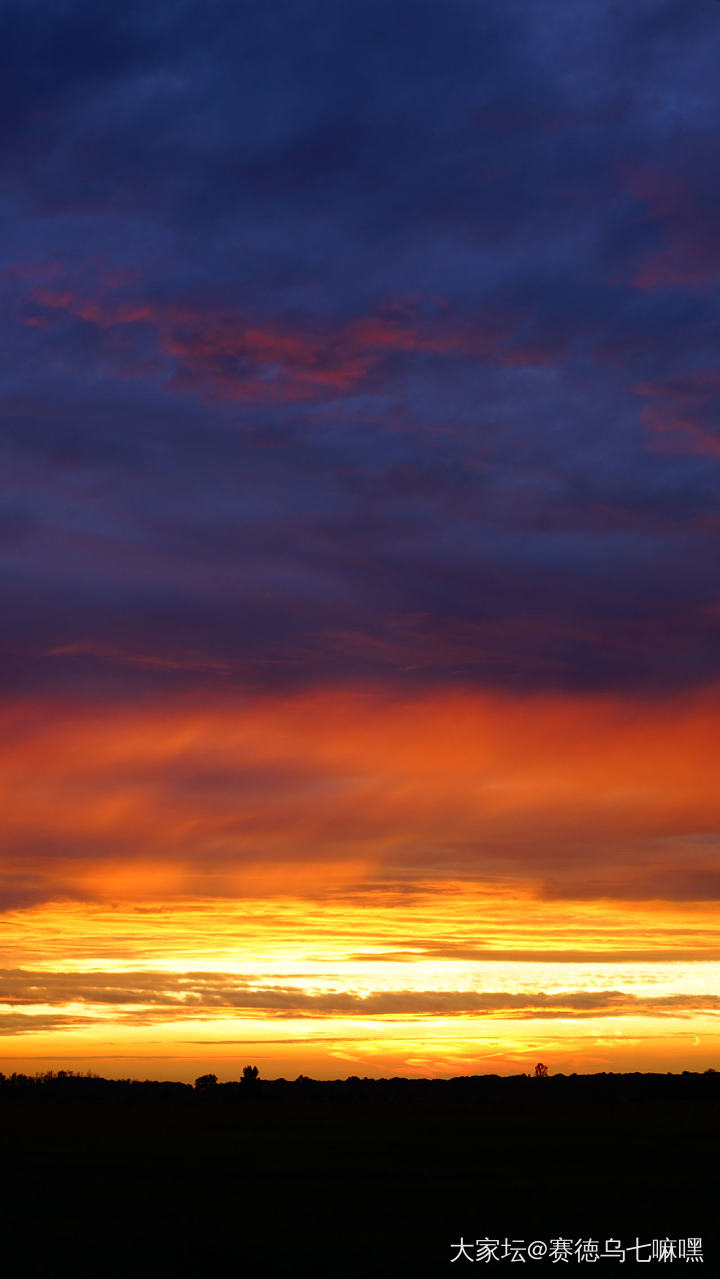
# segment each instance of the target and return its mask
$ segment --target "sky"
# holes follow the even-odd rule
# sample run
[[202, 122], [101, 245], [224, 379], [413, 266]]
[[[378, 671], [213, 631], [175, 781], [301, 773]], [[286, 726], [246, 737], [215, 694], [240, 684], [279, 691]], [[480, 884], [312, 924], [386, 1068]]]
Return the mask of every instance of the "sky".
[[249, 1060], [267, 1077], [426, 1076], [533, 1071], [702, 1070], [719, 1064], [720, 797], [716, 765], [720, 720], [720, 374], [718, 370], [720, 7], [716, 0], [443, 0], [282, 3], [6, 0], [0, 14], [0, 593], [0, 1071], [75, 1068], [120, 1078], [237, 1078]]

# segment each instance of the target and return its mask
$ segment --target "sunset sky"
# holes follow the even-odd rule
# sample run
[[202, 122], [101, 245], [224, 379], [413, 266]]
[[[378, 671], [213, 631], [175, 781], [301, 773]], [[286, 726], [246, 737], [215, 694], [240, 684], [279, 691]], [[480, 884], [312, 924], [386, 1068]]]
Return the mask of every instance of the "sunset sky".
[[269, 3], [5, 0], [0, 15], [2, 121], [0, 155], [1, 568], [0, 665], [0, 1071], [72, 1068], [121, 1077], [236, 1079], [249, 1061], [266, 1077], [518, 1073], [545, 1061], [552, 1072], [720, 1068], [720, 782], [720, 366], [719, 4], [715, 1], [381, 0]]

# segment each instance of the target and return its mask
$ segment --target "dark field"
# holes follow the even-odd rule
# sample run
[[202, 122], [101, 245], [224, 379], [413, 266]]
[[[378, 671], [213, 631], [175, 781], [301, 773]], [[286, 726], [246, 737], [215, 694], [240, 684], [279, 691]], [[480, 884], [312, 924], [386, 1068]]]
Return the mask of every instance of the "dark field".
[[[372, 1081], [214, 1086], [203, 1092], [180, 1085], [115, 1084], [78, 1078], [0, 1087], [4, 1273], [14, 1276], [199, 1275], [452, 1275], [468, 1273], [511, 1274], [585, 1274], [587, 1263], [534, 1262], [450, 1263], [452, 1242], [482, 1238], [540, 1240], [563, 1238], [624, 1241], [703, 1237], [704, 1264], [650, 1262], [645, 1274], [720, 1275], [717, 1212], [720, 1075], [598, 1076], [541, 1080], [481, 1078], [444, 1082]], [[631, 1254], [625, 1262], [600, 1258], [590, 1275], [625, 1274], [634, 1267]]]

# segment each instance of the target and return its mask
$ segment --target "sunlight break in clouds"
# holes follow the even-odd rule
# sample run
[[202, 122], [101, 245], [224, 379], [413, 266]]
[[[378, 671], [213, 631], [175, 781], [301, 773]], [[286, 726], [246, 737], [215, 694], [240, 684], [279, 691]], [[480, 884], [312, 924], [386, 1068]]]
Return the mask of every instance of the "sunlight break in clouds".
[[519, 1069], [535, 1054], [551, 1055], [558, 1069], [630, 1068], [634, 1061], [662, 1068], [710, 1064], [716, 1046], [718, 946], [711, 853], [718, 803], [712, 764], [716, 697], [648, 706], [599, 698], [501, 698], [480, 693], [389, 701], [368, 690], [299, 696], [112, 710], [7, 706], [4, 721], [23, 726], [2, 758], [6, 823], [5, 932], [0, 948], [0, 1031], [8, 1060], [95, 1062], [155, 1060], [158, 1056], [185, 1078], [201, 1067], [206, 1051], [230, 1076], [247, 1047], [274, 1073], [340, 1073], [438, 1073]]

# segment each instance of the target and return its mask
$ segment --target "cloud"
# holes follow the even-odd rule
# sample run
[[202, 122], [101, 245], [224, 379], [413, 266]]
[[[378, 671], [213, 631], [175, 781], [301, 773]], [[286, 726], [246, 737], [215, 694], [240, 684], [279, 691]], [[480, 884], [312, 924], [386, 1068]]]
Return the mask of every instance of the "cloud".
[[718, 897], [717, 842], [720, 817], [713, 765], [718, 692], [707, 690], [693, 701], [625, 702], [619, 699], [490, 695], [461, 691], [391, 699], [381, 690], [335, 688], [312, 693], [124, 707], [9, 703], [3, 710], [4, 891], [10, 895], [91, 899], [242, 895], [292, 882], [300, 893], [318, 880], [357, 885], [428, 879], [529, 885], [543, 898], [700, 901]]
[[80, 278], [52, 263], [9, 272], [11, 280], [27, 279], [31, 287], [20, 302], [23, 324], [46, 330], [67, 316], [98, 332], [98, 351], [106, 366], [120, 377], [144, 376], [153, 365], [147, 349], [156, 351], [155, 367], [160, 367], [161, 356], [169, 357], [168, 385], [177, 391], [195, 390], [232, 401], [255, 403], [294, 402], [345, 395], [384, 386], [398, 378], [398, 362], [419, 357], [486, 361], [497, 366], [554, 366], [560, 349], [547, 335], [528, 333], [520, 318], [494, 313], [464, 316], [445, 305], [422, 313], [416, 303], [386, 301], [370, 315], [320, 317], [305, 315], [271, 318], [241, 314], [236, 307], [212, 298], [165, 301], [146, 297], [130, 288], [122, 272], [103, 270], [80, 273]]
[[643, 207], [645, 218], [659, 234], [660, 243], [642, 255], [632, 280], [633, 286], [638, 289], [679, 288], [694, 291], [712, 289], [720, 278], [720, 248], [717, 242], [716, 228], [720, 191], [710, 164], [711, 135], [709, 130], [697, 134], [689, 155], [676, 158], [675, 164], [649, 162], [627, 172], [625, 176], [634, 197]]
[[720, 407], [720, 378], [714, 369], [697, 369], [637, 385], [635, 392], [649, 401], [642, 414], [643, 419], [658, 436], [659, 447], [665, 446], [710, 457], [720, 454], [720, 439], [717, 434], [718, 414]]
[[154, 4], [101, 31], [86, 4], [44, 7], [41, 24], [11, 4], [2, 47], [13, 51], [12, 145], [3, 154], [13, 230], [2, 278], [5, 371], [3, 466], [14, 501], [0, 516], [10, 618], [2, 665], [9, 686], [81, 688], [101, 696], [221, 679], [255, 687], [341, 678], [514, 687], [665, 691], [718, 678], [713, 518], [716, 399], [706, 380], [715, 355], [713, 263], [666, 288], [636, 289], [631, 282], [675, 235], [709, 253], [717, 196], [712, 172], [716, 34], [708, 13], [673, 17], [677, 47], [668, 67], [667, 44], [649, 4], [619, 18], [577, 21], [571, 4], [558, 4], [552, 25], [506, 5], [460, 6], [440, 21], [432, 6], [409, 6], [402, 41], [382, 40], [379, 9], [304, 19], [285, 6], [276, 26], [257, 14], [240, 27], [231, 6], [217, 4], [212, 24], [191, 4], [175, 24]]
[[86, 1017], [73, 1015], [12, 1012], [12, 1013], [0, 1012], [0, 1037], [80, 1029], [91, 1027], [96, 1024], [96, 1019], [91, 1016]]
[[[393, 882], [510, 884], [549, 911], [562, 903], [715, 901], [719, 811], [713, 778], [720, 669], [716, 437], [718, 43], [717, 8], [640, 0], [611, 15], [566, 1], [547, 6], [409, 3], [348, 5], [272, 6], [126, 4], [101, 16], [87, 0], [8, 2], [0, 17], [7, 72], [0, 167], [6, 224], [0, 269], [3, 387], [1, 460], [8, 497], [0, 508], [3, 603], [0, 679], [4, 802], [3, 903], [209, 898], [347, 892], [363, 903]], [[685, 951], [710, 945], [686, 928], [673, 939]], [[579, 939], [559, 938], [551, 953], [582, 953]]]
[[[259, 980], [234, 978], [222, 973], [194, 973], [181, 976], [158, 972], [112, 973], [54, 973], [13, 970], [0, 973], [0, 1002], [12, 1008], [29, 1008], [35, 1005], [87, 1004], [98, 1012], [111, 1011], [115, 1020], [148, 1023], [169, 1018], [205, 1020], [227, 1012], [262, 1014], [271, 1017], [456, 1017], [479, 1016], [508, 1018], [673, 1017], [720, 1013], [720, 995], [702, 994], [639, 995], [614, 989], [553, 992], [535, 991], [434, 990], [400, 989], [356, 993], [351, 990], [308, 991], [298, 986], [264, 985]], [[8, 1034], [36, 1025], [40, 1029], [51, 1029], [51, 1021], [41, 1013], [3, 1013]], [[72, 1019], [64, 1014], [53, 1014], [52, 1028], [69, 1025]], [[76, 1018], [76, 1025], [88, 1024], [90, 1018]]]

